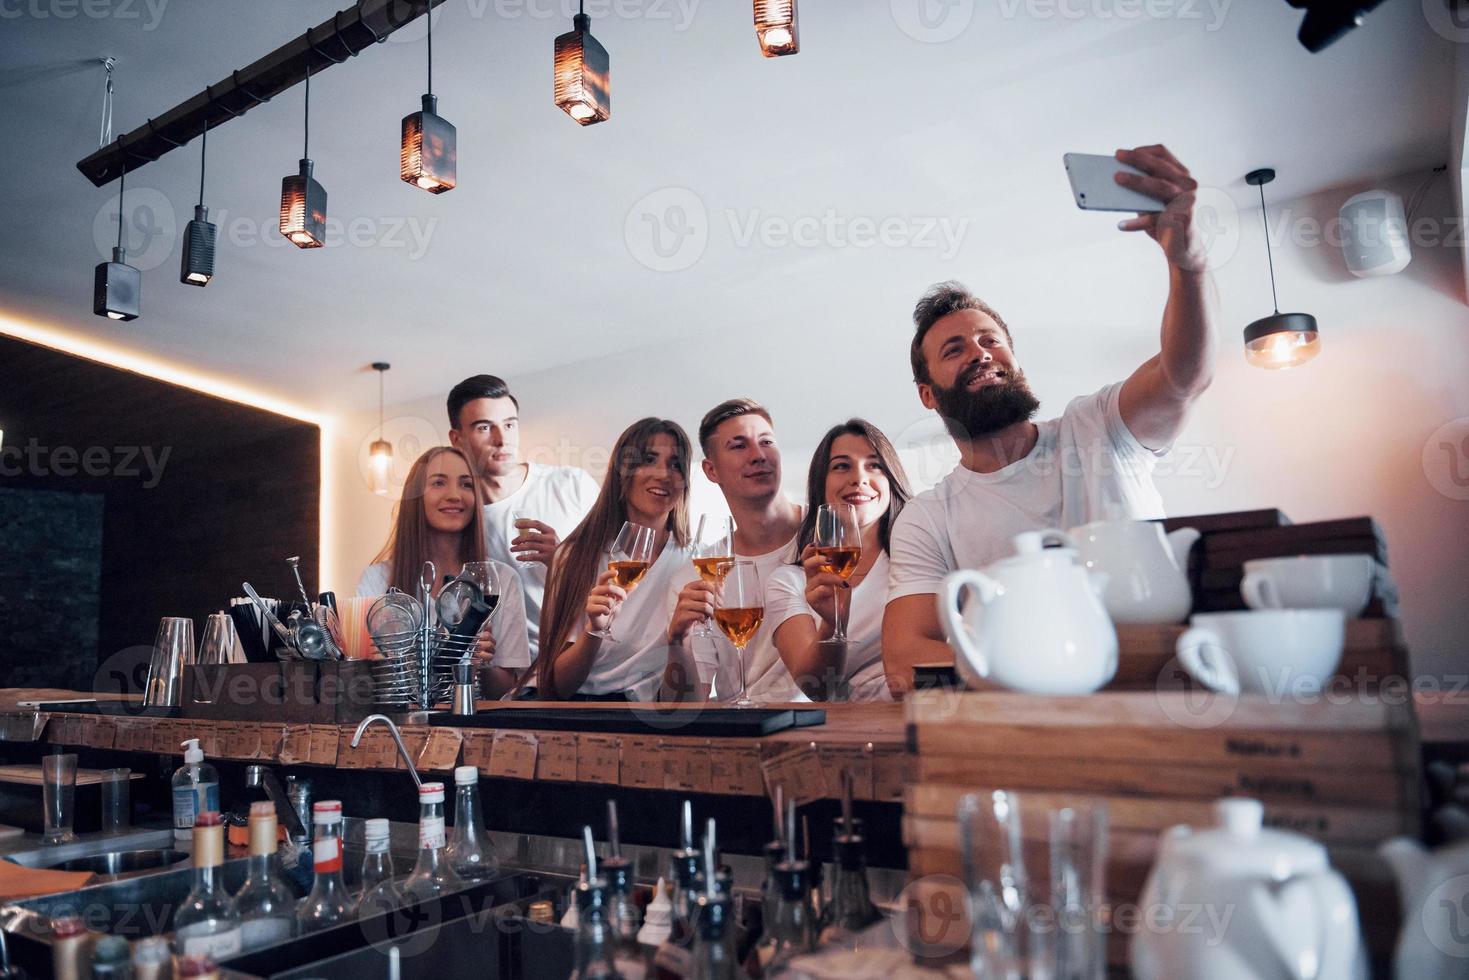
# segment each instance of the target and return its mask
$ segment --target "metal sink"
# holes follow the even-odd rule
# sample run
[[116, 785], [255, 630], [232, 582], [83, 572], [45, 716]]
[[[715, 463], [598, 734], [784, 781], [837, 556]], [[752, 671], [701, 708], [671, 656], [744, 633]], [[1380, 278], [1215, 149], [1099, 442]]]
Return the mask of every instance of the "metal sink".
[[114, 880], [121, 877], [167, 869], [189, 862], [191, 856], [188, 852], [171, 849], [141, 849], [135, 850], [115, 851], [44, 864], [47, 869], [67, 871], [86, 871]]

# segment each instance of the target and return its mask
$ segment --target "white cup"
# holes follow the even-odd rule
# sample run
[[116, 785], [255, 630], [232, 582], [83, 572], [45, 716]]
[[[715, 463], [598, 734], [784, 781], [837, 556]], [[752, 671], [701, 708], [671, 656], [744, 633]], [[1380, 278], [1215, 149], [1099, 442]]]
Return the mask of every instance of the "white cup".
[[1321, 691], [1339, 666], [1344, 648], [1346, 615], [1339, 609], [1288, 609], [1204, 613], [1191, 616], [1190, 626], [1177, 641], [1176, 650], [1180, 663], [1194, 679], [1212, 690], [1234, 695], [1244, 693], [1283, 696]]
[[1375, 557], [1365, 554], [1302, 556], [1253, 560], [1243, 564], [1245, 574], [1240, 587], [1242, 598], [1250, 609], [1339, 609], [1348, 617], [1356, 617], [1364, 610], [1372, 595], [1376, 566]]

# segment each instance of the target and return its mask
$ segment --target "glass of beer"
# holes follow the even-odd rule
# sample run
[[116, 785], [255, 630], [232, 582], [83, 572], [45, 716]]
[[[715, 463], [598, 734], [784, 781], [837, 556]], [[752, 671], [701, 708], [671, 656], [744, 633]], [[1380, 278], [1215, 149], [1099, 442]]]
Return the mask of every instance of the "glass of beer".
[[[646, 574], [652, 563], [656, 533], [654, 529], [625, 521], [611, 548], [608, 568], [614, 575], [614, 582], [625, 590], [632, 590]], [[589, 631], [594, 635], [606, 638], [611, 636], [610, 623], [606, 629]]]
[[735, 559], [724, 578], [722, 591], [716, 606], [715, 621], [718, 627], [736, 648], [740, 683], [738, 695], [731, 705], [741, 708], [754, 706], [747, 693], [746, 666], [743, 651], [763, 622], [764, 614], [764, 594], [757, 566], [752, 561]]
[[[722, 584], [734, 562], [733, 541], [733, 517], [718, 517], [706, 514], [701, 516], [694, 539], [692, 562], [701, 579], [706, 583], [717, 588]], [[710, 637], [716, 635], [706, 621], [693, 631], [693, 636]]]
[[[859, 566], [861, 559], [861, 536], [854, 507], [850, 505], [822, 505], [817, 509], [814, 544], [821, 561], [820, 570], [837, 576], [848, 582]], [[847, 641], [844, 621], [841, 592], [850, 590], [839, 590], [834, 599], [837, 615], [831, 639], [835, 641]]]

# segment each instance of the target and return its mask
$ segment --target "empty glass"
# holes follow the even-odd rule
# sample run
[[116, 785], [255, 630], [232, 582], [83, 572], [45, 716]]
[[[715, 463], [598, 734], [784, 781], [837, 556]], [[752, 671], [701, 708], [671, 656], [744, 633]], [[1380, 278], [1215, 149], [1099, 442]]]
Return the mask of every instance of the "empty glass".
[[972, 938], [971, 967], [976, 976], [991, 980], [1102, 980], [1105, 973], [1105, 931], [1103, 904], [1107, 835], [1107, 809], [1103, 801], [997, 791], [964, 795], [958, 809], [966, 885], [969, 889]]
[[76, 840], [73, 830], [76, 770], [78, 757], [74, 754], [52, 754], [42, 758], [44, 822], [43, 844], [56, 844]]
[[208, 616], [198, 650], [197, 665], [215, 665], [237, 663], [243, 663], [244, 659], [233, 621], [226, 613], [218, 612]]
[[101, 828], [103, 832], [114, 832], [126, 829], [130, 824], [130, 792], [131, 772], [129, 768], [103, 769], [100, 774], [101, 802]]
[[161, 621], [154, 645], [144, 697], [144, 706], [178, 706], [180, 702], [182, 667], [195, 662], [195, 645], [192, 619], [180, 617], [165, 617]]

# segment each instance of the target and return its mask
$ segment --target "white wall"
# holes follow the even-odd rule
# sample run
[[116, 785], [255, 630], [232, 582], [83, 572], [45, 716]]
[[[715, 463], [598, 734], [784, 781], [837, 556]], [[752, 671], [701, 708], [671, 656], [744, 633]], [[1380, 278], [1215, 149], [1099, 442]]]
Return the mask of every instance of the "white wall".
[[[1436, 492], [1423, 465], [1425, 443], [1440, 425], [1469, 416], [1469, 335], [1458, 247], [1420, 245], [1403, 274], [1376, 280], [1354, 280], [1334, 245], [1311, 239], [1311, 223], [1331, 220], [1342, 200], [1363, 187], [1348, 187], [1270, 209], [1282, 309], [1310, 312], [1321, 322], [1324, 353], [1304, 369], [1275, 373], [1247, 367], [1239, 338], [1243, 325], [1271, 311], [1259, 211], [1222, 216], [1221, 248], [1233, 255], [1219, 267], [1221, 355], [1215, 385], [1201, 403], [1161, 484], [1171, 514], [1279, 506], [1297, 522], [1370, 513], [1385, 529], [1411, 647], [1420, 671], [1465, 670], [1464, 638], [1469, 637], [1469, 504]], [[1107, 237], [1068, 247], [1067, 229], [1055, 229], [1055, 246], [994, 260], [1002, 227], [971, 236], [954, 263], [895, 261], [886, 271], [870, 257], [817, 256], [792, 274], [823, 276], [834, 290], [857, 291], [870, 314], [859, 322], [830, 322], [820, 309], [790, 309], [774, 294], [763, 322], [735, 322], [715, 308], [704, 322], [687, 324], [683, 342], [652, 350], [636, 350], [510, 380], [524, 411], [524, 447], [531, 458], [584, 465], [600, 478], [611, 444], [627, 423], [646, 414], [673, 417], [693, 434], [704, 411], [724, 398], [747, 394], [772, 409], [783, 447], [787, 490], [800, 496], [810, 452], [826, 428], [849, 415], [863, 415], [882, 427], [903, 450], [916, 482], [930, 485], [950, 466], [951, 449], [935, 419], [917, 401], [906, 364], [912, 302], [935, 279], [959, 277], [1000, 309], [1014, 330], [1018, 355], [1047, 413], [1058, 413], [1069, 398], [1123, 377], [1154, 351], [1167, 280], [1155, 245], [1138, 236]], [[333, 563], [344, 589], [383, 541], [392, 504], [368, 494], [358, 466], [378, 422], [375, 415], [338, 420]], [[389, 407], [388, 437], [415, 447], [445, 440], [443, 396]], [[443, 391], [469, 373], [495, 371], [494, 359], [443, 352]], [[1450, 180], [1440, 176], [1420, 209], [1419, 215], [1451, 221]], [[695, 513], [722, 503], [701, 478], [695, 489]], [[1408, 196], [1427, 174], [1419, 172], [1381, 183]], [[608, 304], [638, 304], [636, 296], [608, 296]], [[1105, 215], [1077, 215], [1077, 222], [1107, 222]], [[412, 456], [399, 448], [404, 469]]]

